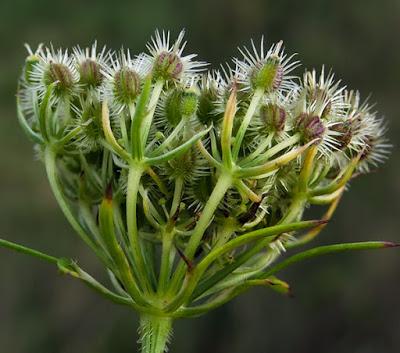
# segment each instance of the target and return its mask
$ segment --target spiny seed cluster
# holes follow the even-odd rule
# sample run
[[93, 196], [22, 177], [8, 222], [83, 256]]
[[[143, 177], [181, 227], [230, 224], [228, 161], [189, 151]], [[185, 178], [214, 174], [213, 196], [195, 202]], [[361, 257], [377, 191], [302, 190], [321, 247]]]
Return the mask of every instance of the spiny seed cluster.
[[[234, 58], [231, 65], [208, 71], [204, 62], [195, 61], [196, 54], [184, 55], [183, 31], [172, 44], [168, 32], [157, 33], [149, 43], [147, 53], [132, 55], [128, 49], [114, 53], [105, 48], [98, 50], [96, 43], [90, 48], [68, 50], [40, 47], [35, 51], [29, 50], [18, 93], [19, 117], [24, 129], [36, 143], [45, 162], [55, 194], [74, 227], [103, 260], [126, 292], [139, 303], [137, 292], [155, 291], [157, 286], [172, 294], [183, 285], [182, 264], [189, 268], [218, 249], [225, 247], [216, 261], [212, 261], [201, 278], [207, 280], [223, 269], [231, 268], [198, 295], [214, 294], [228, 287], [265, 269], [281, 251], [299, 241], [294, 229], [279, 233], [275, 240], [258, 247], [239, 242], [236, 248], [231, 243], [247, 232], [301, 221], [305, 208], [312, 204], [329, 204], [338, 199], [354, 172], [365, 173], [386, 158], [389, 146], [384, 136], [385, 127], [369, 104], [361, 101], [358, 91], [348, 90], [329, 72], [306, 71], [301, 79], [293, 74], [299, 63], [285, 53], [281, 41], [265, 51], [263, 39], [259, 50], [252, 41], [250, 48], [240, 49], [241, 58]], [[112, 207], [112, 229], [107, 230], [106, 205]], [[158, 244], [162, 244], [163, 257], [159, 254]]]

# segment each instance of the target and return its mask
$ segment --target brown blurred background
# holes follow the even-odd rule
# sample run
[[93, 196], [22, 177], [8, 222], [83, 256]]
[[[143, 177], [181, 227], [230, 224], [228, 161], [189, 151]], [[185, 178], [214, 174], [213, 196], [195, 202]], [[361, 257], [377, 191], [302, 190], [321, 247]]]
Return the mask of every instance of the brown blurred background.
[[[88, 45], [95, 39], [112, 48], [129, 47], [135, 53], [145, 50], [145, 43], [156, 28], [170, 29], [175, 35], [183, 27], [187, 29], [188, 49], [216, 66], [237, 53], [236, 46], [249, 43], [251, 36], [257, 40], [264, 34], [268, 43], [283, 39], [289, 52], [297, 52], [305, 67], [331, 66], [349, 87], [359, 88], [365, 97], [372, 91], [372, 100], [378, 102], [377, 108], [387, 119], [394, 148], [390, 159], [378, 172], [355, 181], [345, 196], [333, 221], [316, 242], [323, 243], [382, 239], [400, 241], [400, 181], [400, 153], [398, 147], [400, 128], [400, 48], [399, 43], [400, 21], [400, 0], [310, 1], [261, 0], [249, 1], [239, 0], [223, 1], [211, 0], [107, 1], [1, 0], [0, 8], [0, 237], [16, 241], [58, 256], [74, 257], [92, 273], [101, 278], [103, 274], [97, 262], [75, 235], [63, 217], [49, 190], [42, 165], [34, 157], [31, 146], [19, 128], [16, 118], [14, 97], [17, 79], [26, 54], [22, 43], [52, 42], [57, 46]], [[199, 319], [182, 321], [176, 324], [171, 352], [184, 353], [395, 353], [400, 351], [400, 251], [388, 250], [384, 252], [343, 254], [309, 261], [284, 272], [281, 276], [292, 284], [296, 298], [288, 299], [263, 289], [254, 290], [222, 308]], [[109, 303], [76, 281], [59, 275], [56, 269], [30, 258], [0, 249], [0, 353], [126, 353], [135, 351], [137, 316], [128, 310]]]

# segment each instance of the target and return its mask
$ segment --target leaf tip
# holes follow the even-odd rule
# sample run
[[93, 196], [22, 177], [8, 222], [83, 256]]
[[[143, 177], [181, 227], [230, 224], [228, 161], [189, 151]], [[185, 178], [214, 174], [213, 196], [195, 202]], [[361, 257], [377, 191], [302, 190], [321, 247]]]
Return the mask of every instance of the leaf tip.
[[400, 247], [400, 243], [398, 243], [385, 241], [383, 242], [382, 243], [384, 248]]
[[330, 222], [330, 220], [328, 219], [322, 219], [314, 221], [316, 227], [317, 226], [324, 225]]
[[107, 185], [105, 193], [105, 199], [108, 201], [112, 201], [113, 195], [112, 183], [111, 182]]

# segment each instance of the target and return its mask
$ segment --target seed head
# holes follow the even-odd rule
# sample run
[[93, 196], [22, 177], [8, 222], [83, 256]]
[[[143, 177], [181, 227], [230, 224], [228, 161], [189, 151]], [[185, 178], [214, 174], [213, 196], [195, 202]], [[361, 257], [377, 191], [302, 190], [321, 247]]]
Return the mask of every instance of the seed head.
[[250, 74], [250, 82], [253, 89], [261, 88], [265, 91], [270, 91], [278, 88], [281, 84], [283, 75], [282, 70], [280, 63], [279, 57], [272, 56], [266, 60], [265, 63], [256, 63]]
[[32, 73], [34, 72], [35, 66], [39, 64], [41, 60], [41, 58], [40, 54], [42, 51], [43, 44], [39, 44], [39, 45], [36, 51], [34, 52], [28, 44], [25, 44], [25, 48], [27, 49], [28, 53], [29, 54], [25, 60], [24, 75], [25, 82], [28, 84], [32, 84], [36, 81], [32, 78]]
[[139, 75], [134, 71], [128, 67], [123, 67], [117, 71], [114, 76], [114, 85], [113, 89], [114, 95], [117, 101], [124, 104], [128, 105], [134, 102], [136, 98], [140, 92], [140, 84], [141, 84]]
[[101, 68], [99, 63], [91, 59], [85, 59], [84, 61], [80, 63], [78, 70], [79, 70], [80, 78], [80, 83], [87, 85], [91, 87], [97, 87], [101, 85], [103, 79], [103, 75], [101, 73]]
[[200, 94], [198, 100], [198, 109], [197, 116], [200, 122], [207, 125], [212, 122], [216, 122], [222, 116], [217, 111], [217, 103], [220, 86], [220, 82], [222, 79], [220, 74], [218, 71], [214, 71], [214, 72], [203, 75], [200, 90]]
[[286, 111], [281, 107], [275, 104], [270, 103], [270, 104], [263, 105], [260, 109], [260, 117], [265, 125], [265, 129], [269, 132], [280, 132], [284, 131], [286, 119]]
[[50, 62], [47, 70], [44, 74], [43, 80], [46, 86], [48, 86], [53, 83], [56, 83], [57, 91], [61, 94], [69, 92], [73, 88], [74, 84], [74, 78], [72, 73], [68, 67], [64, 64], [60, 63]]
[[179, 56], [174, 53], [162, 52], [156, 58], [153, 69], [153, 75], [155, 79], [162, 79], [166, 81], [171, 80], [175, 80], [179, 79], [181, 74], [183, 70], [183, 64]]
[[352, 121], [348, 121], [340, 122], [330, 127], [330, 130], [338, 133], [336, 136], [337, 145], [336, 147], [341, 150], [344, 150], [350, 143], [352, 139], [352, 125], [353, 125]]
[[101, 72], [104, 77], [102, 85], [99, 87], [101, 94], [111, 105], [112, 110], [117, 114], [126, 108], [132, 107], [141, 91], [141, 87], [145, 76], [149, 73], [149, 63], [144, 55], [139, 55], [134, 59], [131, 58], [130, 51], [121, 50], [117, 55], [109, 54], [110, 65], [103, 64]]
[[36, 65], [38, 65], [40, 61], [40, 57], [36, 55], [32, 54], [27, 57], [25, 61], [24, 75], [25, 81], [29, 84], [33, 83], [32, 77], [31, 75]]
[[305, 112], [297, 117], [296, 122], [296, 127], [301, 134], [303, 143], [307, 143], [317, 138], [322, 138], [324, 134], [325, 130], [324, 124], [318, 116], [314, 115], [310, 115]]
[[170, 33], [163, 31], [161, 33], [157, 30], [147, 47], [150, 53], [147, 57], [152, 66], [152, 74], [154, 80], [159, 80], [175, 82], [182, 80], [186, 80], [193, 76], [196, 76], [199, 71], [202, 71], [206, 64], [202, 62], [198, 62], [193, 60], [197, 55], [193, 54], [185, 56], [182, 54], [187, 42], [183, 42], [184, 34], [182, 30], [174, 43], [170, 45]]
[[[46, 154], [45, 163], [50, 163], [49, 176], [57, 182], [64, 206], [73, 213], [76, 228], [106, 263], [111, 261], [110, 272], [118, 294], [123, 288], [125, 303], [132, 301], [139, 307], [150, 310], [156, 302], [172, 316], [200, 310], [219, 302], [218, 298], [242, 288], [243, 284], [286, 285], [270, 276], [276, 268], [268, 268], [285, 250], [312, 240], [323, 223], [302, 221], [307, 206], [331, 203], [323, 219], [330, 218], [346, 185], [355, 173], [367, 172], [387, 157], [389, 148], [385, 137], [386, 127], [367, 103], [361, 103], [358, 92], [345, 90], [331, 73], [306, 71], [301, 80], [290, 74], [298, 64], [284, 53], [282, 41], [265, 51], [263, 39], [259, 50], [251, 41], [251, 49], [240, 49], [243, 59], [234, 59], [234, 66], [222, 65], [220, 70], [202, 74], [205, 63], [194, 61], [195, 54], [184, 55], [183, 30], [172, 43], [168, 32], [157, 32], [148, 45], [149, 54], [131, 55], [128, 49], [116, 53], [95, 50], [97, 44], [85, 49], [75, 48], [72, 56], [65, 50], [39, 47], [35, 54], [29, 49], [18, 92], [18, 117], [25, 131]], [[169, 298], [147, 298], [143, 293], [153, 289], [156, 296], [170, 290]], [[137, 245], [130, 246], [131, 234]], [[203, 305], [193, 305], [194, 300], [200, 300]], [[55, 82], [55, 90], [47, 88]], [[158, 270], [148, 272], [147, 266]]]
[[[29, 56], [36, 62], [28, 68], [30, 69], [24, 74], [28, 74], [29, 84], [32, 90], [36, 91], [39, 97], [43, 97], [49, 85], [55, 84], [54, 93], [55, 97], [52, 97], [56, 100], [64, 96], [72, 96], [77, 94], [79, 89], [78, 85], [79, 75], [75, 67], [73, 57], [70, 56], [67, 50], [60, 49], [56, 50], [51, 46], [50, 48], [44, 48], [40, 46], [33, 56]], [[33, 59], [34, 56], [38, 58]]]
[[296, 67], [298, 62], [291, 62], [293, 56], [287, 58], [282, 49], [283, 42], [282, 41], [274, 45], [266, 52], [264, 50], [264, 41], [262, 37], [260, 51], [257, 50], [253, 41], [251, 41], [252, 53], [248, 48], [238, 49], [243, 56], [243, 60], [233, 59], [236, 66], [236, 74], [239, 81], [247, 86], [247, 88], [253, 90], [260, 89], [265, 92], [271, 92], [276, 90], [289, 91], [293, 88], [294, 82], [291, 80], [295, 77], [287, 75]]
[[73, 49], [76, 66], [79, 73], [80, 78], [79, 80], [80, 84], [89, 88], [94, 88], [98, 87], [102, 84], [103, 80], [103, 74], [101, 71], [103, 66], [108, 66], [108, 62], [106, 58], [106, 47], [103, 47], [101, 51], [97, 52], [97, 41], [92, 46], [83, 49], [78, 46]]
[[[164, 117], [168, 122], [171, 126], [175, 126], [184, 118], [190, 117], [195, 113], [197, 109], [198, 99], [197, 95], [193, 91], [187, 90], [180, 88], [175, 88], [170, 91], [166, 96], [161, 107], [158, 115]], [[157, 122], [157, 126], [161, 124], [162, 122]]]

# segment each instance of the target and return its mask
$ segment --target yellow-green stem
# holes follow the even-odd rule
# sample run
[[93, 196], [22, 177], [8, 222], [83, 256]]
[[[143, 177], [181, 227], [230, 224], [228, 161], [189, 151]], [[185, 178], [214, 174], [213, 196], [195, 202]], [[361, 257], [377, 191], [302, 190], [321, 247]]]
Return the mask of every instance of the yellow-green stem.
[[57, 169], [56, 162], [57, 156], [56, 152], [51, 146], [47, 146], [44, 152], [44, 160], [48, 179], [53, 193], [59, 206], [72, 227], [78, 234], [81, 238], [95, 253], [103, 262], [105, 264], [109, 267], [111, 266], [107, 258], [100, 248], [100, 246], [93, 241], [86, 232], [73, 213], [70, 206], [67, 202], [64, 196], [59, 183], [57, 175]]
[[137, 205], [140, 183], [141, 177], [143, 173], [143, 168], [136, 164], [132, 164], [129, 169], [127, 190], [126, 207], [126, 212], [128, 236], [133, 257], [136, 266], [140, 284], [146, 292], [150, 290], [148, 281], [145, 275], [146, 273], [143, 255], [139, 239], [137, 221]]
[[[185, 250], [185, 256], [191, 261], [200, 243], [204, 233], [209, 224], [212, 219], [217, 208], [224, 196], [226, 192], [232, 185], [232, 177], [228, 174], [221, 174], [204, 208], [200, 218], [197, 223], [189, 242]], [[186, 265], [182, 260], [176, 270], [170, 288], [172, 292], [175, 292], [179, 287], [181, 281], [185, 273], [185, 267]]]
[[232, 154], [235, 161], [238, 156], [245, 134], [253, 116], [255, 113], [261, 99], [264, 93], [263, 89], [257, 89], [254, 93], [249, 106], [246, 113], [240, 126], [234, 142]]

